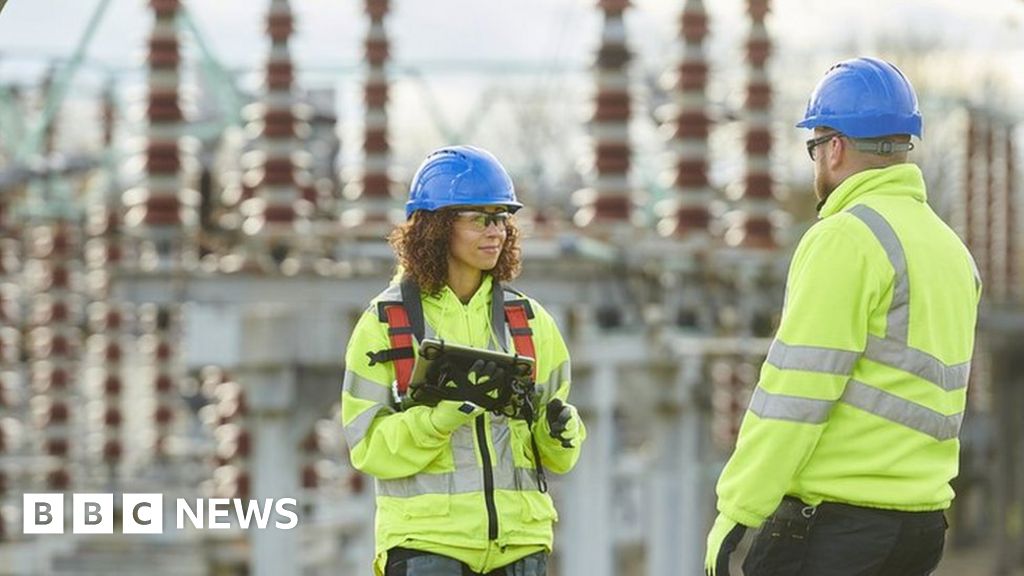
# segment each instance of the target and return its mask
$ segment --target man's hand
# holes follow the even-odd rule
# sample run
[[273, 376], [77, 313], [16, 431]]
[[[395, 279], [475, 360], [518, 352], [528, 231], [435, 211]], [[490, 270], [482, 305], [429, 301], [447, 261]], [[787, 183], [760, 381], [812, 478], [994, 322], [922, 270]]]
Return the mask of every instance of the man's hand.
[[573, 448], [572, 442], [576, 439], [580, 428], [578, 415], [576, 409], [572, 405], [564, 403], [561, 399], [555, 398], [548, 403], [546, 409], [546, 418], [551, 436], [561, 441], [561, 445], [566, 448]]
[[746, 530], [746, 526], [741, 525], [720, 513], [717, 517], [707, 539], [707, 547], [705, 561], [705, 576], [729, 576], [729, 557], [741, 541]]

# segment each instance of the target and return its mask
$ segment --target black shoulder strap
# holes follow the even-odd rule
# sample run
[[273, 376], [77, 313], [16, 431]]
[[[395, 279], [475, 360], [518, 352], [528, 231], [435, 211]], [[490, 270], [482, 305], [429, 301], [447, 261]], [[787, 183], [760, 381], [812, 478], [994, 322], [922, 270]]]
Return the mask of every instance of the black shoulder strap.
[[508, 344], [506, 336], [505, 321], [504, 296], [504, 289], [498, 280], [494, 280], [492, 284], [492, 297], [491, 316], [492, 330], [497, 341], [503, 351], [508, 352]]
[[425, 324], [419, 287], [412, 278], [407, 277], [402, 280], [400, 285], [402, 298], [402, 303], [406, 310], [412, 330], [417, 342], [423, 341], [425, 333]]

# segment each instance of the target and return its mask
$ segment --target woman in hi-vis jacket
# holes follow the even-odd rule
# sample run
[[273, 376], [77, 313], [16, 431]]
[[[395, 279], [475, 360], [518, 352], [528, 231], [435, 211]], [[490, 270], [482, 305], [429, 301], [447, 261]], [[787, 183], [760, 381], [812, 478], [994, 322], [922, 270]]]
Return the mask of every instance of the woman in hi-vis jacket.
[[[513, 215], [520, 207], [509, 174], [492, 154], [473, 146], [452, 146], [431, 153], [415, 174], [406, 206], [407, 220], [389, 236], [399, 262], [399, 273], [389, 287], [373, 299], [356, 326], [347, 349], [342, 405], [342, 421], [353, 465], [376, 479], [376, 556], [374, 567], [376, 576], [462, 576], [467, 575], [536, 576], [545, 574], [557, 513], [547, 492], [544, 472], [566, 473], [576, 464], [586, 431], [574, 407], [569, 404], [570, 366], [567, 348], [552, 317], [535, 301], [500, 284], [512, 280], [520, 270], [519, 234]], [[479, 403], [450, 399], [424, 404], [404, 402], [405, 392], [399, 384], [424, 336], [467, 347], [534, 357], [528, 418], [484, 409]], [[493, 364], [475, 364], [462, 381], [485, 386], [490, 378], [500, 378]]]

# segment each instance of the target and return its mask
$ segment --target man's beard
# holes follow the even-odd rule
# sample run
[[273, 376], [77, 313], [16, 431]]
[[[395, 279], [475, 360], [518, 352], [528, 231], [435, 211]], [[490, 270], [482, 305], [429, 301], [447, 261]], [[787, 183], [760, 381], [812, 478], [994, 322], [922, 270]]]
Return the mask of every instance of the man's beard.
[[836, 186], [827, 181], [825, 175], [820, 173], [816, 175], [814, 182], [814, 189], [816, 197], [819, 202], [819, 210], [830, 194], [835, 190]]

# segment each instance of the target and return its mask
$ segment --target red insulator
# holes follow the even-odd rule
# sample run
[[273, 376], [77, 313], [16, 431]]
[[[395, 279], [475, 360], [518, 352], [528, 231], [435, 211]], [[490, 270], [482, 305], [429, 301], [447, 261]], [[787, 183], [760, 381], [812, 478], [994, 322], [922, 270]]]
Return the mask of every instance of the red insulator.
[[319, 475], [317, 472], [315, 465], [305, 465], [302, 470], [302, 484], [303, 488], [314, 489], [318, 487], [319, 483]]
[[364, 44], [365, 48], [365, 55], [366, 59], [370, 65], [379, 67], [386, 62], [390, 55], [389, 44], [389, 40], [386, 38], [375, 37], [366, 39]]
[[71, 480], [71, 476], [67, 469], [62, 467], [50, 472], [47, 476], [47, 484], [51, 490], [52, 489], [64, 491], [70, 488]]
[[62, 368], [55, 368], [49, 373], [50, 387], [56, 390], [64, 390], [70, 385], [70, 377], [67, 371]]
[[50, 438], [45, 441], [46, 452], [48, 455], [61, 457], [66, 456], [69, 452], [69, 444], [67, 438]]
[[271, 38], [276, 43], [281, 43], [286, 42], [295, 30], [293, 13], [287, 12], [271, 12], [268, 17], [266, 31]]
[[618, 44], [606, 44], [601, 46], [597, 54], [596, 65], [599, 69], [617, 71], [623, 69], [629, 62], [631, 58], [631, 54], [626, 46]]
[[52, 239], [52, 243], [51, 254], [57, 256], [66, 256], [70, 255], [71, 248], [71, 244], [68, 232], [63, 227], [56, 230]]
[[672, 139], [693, 139], [706, 140], [710, 129], [711, 121], [703, 110], [696, 110], [694, 111], [683, 111], [675, 118], [675, 128], [671, 135]]
[[175, 15], [173, 14], [181, 8], [181, 0], [150, 0], [149, 4], [154, 11], [159, 15]]
[[385, 82], [375, 83], [377, 82], [368, 82], [364, 87], [364, 98], [365, 106], [369, 109], [385, 109], [388, 102], [389, 90], [389, 85]]
[[756, 110], [765, 110], [770, 107], [772, 100], [772, 89], [770, 84], [764, 83], [751, 83], [747, 88], [747, 94], [745, 106], [749, 109]]
[[709, 68], [705, 62], [691, 61], [684, 61], [678, 65], [678, 79], [676, 88], [686, 91], [703, 90], [706, 86], [708, 78]]
[[773, 181], [771, 175], [766, 173], [747, 173], [745, 180], [745, 189], [744, 198], [769, 199], [773, 198], [772, 191], [772, 185]]
[[363, 148], [366, 153], [381, 155], [388, 152], [390, 149], [388, 138], [385, 130], [372, 129], [366, 131], [364, 135]]
[[598, 93], [595, 100], [597, 108], [605, 107], [629, 109], [630, 105], [630, 96], [628, 92], [603, 90]]
[[765, 156], [769, 154], [771, 150], [772, 140], [772, 136], [770, 130], [766, 128], [756, 128], [748, 131], [745, 137], [745, 149], [748, 155], [761, 156]]
[[50, 321], [63, 323], [67, 320], [69, 316], [67, 303], [61, 301], [56, 301], [51, 305], [50, 312]]
[[711, 219], [709, 210], [703, 206], [689, 206], [681, 208], [676, 211], [676, 216], [678, 223], [679, 231], [706, 231]]
[[120, 409], [113, 407], [108, 407], [105, 412], [104, 417], [104, 423], [107, 427], [114, 428], [118, 428], [122, 424], [123, 418]]
[[106, 247], [106, 259], [109, 264], [118, 264], [122, 259], [123, 253], [119, 244], [115, 242], [109, 242]]
[[108, 374], [104, 381], [104, 392], [108, 395], [117, 395], [121, 393], [123, 388], [120, 377], [114, 374]]
[[122, 453], [122, 444], [117, 440], [113, 439], [109, 439], [104, 443], [103, 452], [103, 460], [108, 463], [120, 460]]
[[164, 362], [172, 358], [172, 348], [169, 342], [164, 341], [160, 341], [157, 345], [155, 351], [155, 358], [160, 362]]
[[104, 354], [106, 362], [111, 363], [118, 363], [121, 361], [122, 355], [121, 349], [119, 344], [115, 342], [110, 342], [107, 346]]
[[[156, 154], [150, 153], [146, 155], [146, 168], [149, 173], [154, 174], [165, 174], [172, 175], [177, 174], [182, 165], [180, 158], [177, 153], [171, 154]], [[177, 202], [176, 198], [172, 197]]]
[[154, 414], [156, 422], [161, 425], [166, 425], [171, 423], [174, 419], [174, 413], [172, 409], [165, 405], [158, 405]]
[[263, 214], [265, 221], [269, 223], [284, 224], [293, 222], [296, 217], [295, 211], [293, 207], [289, 205], [273, 205], [265, 207]]
[[596, 123], [617, 124], [627, 124], [631, 113], [630, 106], [628, 103], [624, 106], [617, 106], [605, 105], [596, 107], [591, 117], [592, 122]]
[[390, 196], [390, 179], [387, 174], [379, 173], [367, 173], [362, 176], [361, 181], [363, 190], [362, 194], [364, 198], [386, 198]]
[[685, 40], [691, 43], [698, 43], [706, 37], [709, 31], [707, 14], [702, 12], [696, 12], [684, 10], [681, 19], [681, 31]]
[[607, 14], [622, 14], [631, 4], [630, 0], [598, 0], [598, 8]]
[[760, 218], [748, 219], [744, 227], [744, 237], [742, 243], [743, 246], [757, 248], [772, 248], [776, 246], [772, 232], [773, 227], [768, 219]]
[[771, 54], [772, 50], [771, 42], [769, 38], [751, 38], [747, 43], [747, 58], [750, 63], [758, 67], [763, 67], [765, 63]]
[[179, 211], [176, 209], [173, 211], [154, 210], [148, 207], [143, 218], [144, 225], [155, 227], [175, 227], [183, 223]]
[[171, 377], [165, 373], [159, 373], [155, 380], [155, 388], [158, 393], [168, 393], [174, 391], [174, 383]]
[[66, 336], [59, 334], [55, 334], [52, 339], [51, 344], [51, 355], [59, 357], [66, 357], [70, 354], [71, 346]]
[[389, 10], [389, 0], [367, 0], [365, 11], [373, 21], [380, 21], [386, 15]]
[[268, 64], [267, 81], [266, 79], [267, 87], [271, 90], [289, 90], [293, 84], [294, 76], [291, 62], [279, 62]]
[[152, 102], [147, 105], [146, 115], [151, 124], [172, 123], [181, 122], [184, 118], [183, 112], [177, 102], [176, 102], [166, 104], [154, 103]]
[[677, 187], [685, 189], [702, 187], [708, 185], [706, 160], [700, 159], [695, 159], [693, 160], [680, 160], [676, 162], [676, 173], [673, 184]]
[[244, 458], [248, 457], [250, 454], [252, 445], [251, 436], [248, 430], [243, 429], [239, 433], [236, 440], [237, 442], [237, 455]]
[[251, 477], [247, 471], [240, 471], [235, 481], [236, 493], [237, 497], [243, 499], [248, 499], [251, 494]]
[[349, 476], [348, 483], [350, 491], [354, 494], [358, 494], [362, 493], [365, 487], [365, 482], [362, 474], [354, 473]]
[[748, 12], [753, 20], [759, 21], [763, 20], [769, 11], [770, 0], [748, 0]]
[[106, 329], [112, 331], [116, 331], [121, 328], [122, 320], [122, 316], [121, 312], [114, 308], [112, 308], [106, 313], [105, 324]]
[[315, 431], [312, 431], [304, 438], [301, 444], [301, 449], [307, 453], [313, 453], [319, 451], [319, 442], [318, 437]]
[[600, 196], [594, 201], [593, 206], [595, 208], [596, 218], [600, 220], [604, 219], [623, 220], [628, 219], [632, 208], [631, 200], [626, 196], [610, 195], [606, 196]]
[[53, 401], [49, 408], [49, 412], [47, 420], [49, 424], [57, 424], [66, 423], [69, 419], [70, 415], [70, 411], [67, 405], [61, 401]]
[[50, 281], [51, 287], [65, 289], [69, 288], [70, 280], [70, 274], [68, 270], [61, 266], [56, 266], [51, 271]]

